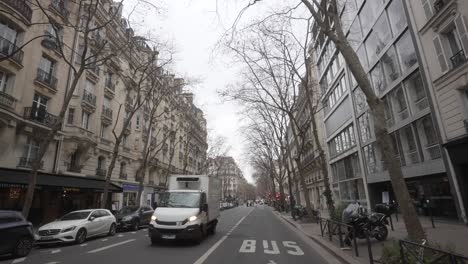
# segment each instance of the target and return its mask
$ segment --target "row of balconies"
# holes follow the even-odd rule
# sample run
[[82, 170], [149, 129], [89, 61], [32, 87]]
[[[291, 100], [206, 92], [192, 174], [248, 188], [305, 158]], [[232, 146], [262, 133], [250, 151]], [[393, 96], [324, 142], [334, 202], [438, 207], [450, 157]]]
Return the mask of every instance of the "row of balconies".
[[21, 0], [1, 0], [8, 5], [19, 13], [25, 18], [26, 18], [28, 22], [31, 22], [32, 14], [32, 10], [28, 3], [29, 3], [29, 1]]

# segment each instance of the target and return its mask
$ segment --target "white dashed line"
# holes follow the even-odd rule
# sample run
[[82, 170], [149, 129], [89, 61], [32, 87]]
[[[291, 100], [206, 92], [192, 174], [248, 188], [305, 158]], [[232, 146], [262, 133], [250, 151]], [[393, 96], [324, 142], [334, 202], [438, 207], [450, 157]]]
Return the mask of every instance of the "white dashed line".
[[103, 239], [100, 241], [104, 242], [108, 240], [107, 237], [106, 239]]
[[61, 252], [61, 251], [62, 250], [59, 249], [51, 251], [51, 254], [55, 254]]
[[131, 232], [131, 234], [136, 234], [136, 232]]
[[22, 257], [24, 258], [19, 258], [12, 261], [12, 264], [17, 263], [23, 262], [26, 258], [27, 257]]
[[87, 244], [81, 244], [80, 247], [83, 247], [89, 245]]
[[135, 241], [137, 239], [129, 239], [131, 240], [127, 240], [117, 243], [113, 244], [103, 247], [86, 252], [88, 253], [96, 253], [110, 248], [125, 244], [131, 242]]
[[123, 237], [125, 235], [119, 234], [118, 237]]
[[44, 263], [47, 264], [57, 264], [61, 262], [47, 262], [49, 263]]

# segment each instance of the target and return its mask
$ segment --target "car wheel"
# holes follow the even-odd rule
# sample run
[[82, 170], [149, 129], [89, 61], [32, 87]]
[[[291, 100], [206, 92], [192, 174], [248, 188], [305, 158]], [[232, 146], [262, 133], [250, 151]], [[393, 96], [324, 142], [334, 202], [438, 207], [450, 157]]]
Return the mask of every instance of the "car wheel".
[[212, 225], [208, 231], [209, 235], [214, 235], [216, 232], [217, 223], [216, 223]]
[[28, 237], [23, 237], [19, 239], [13, 251], [13, 255], [16, 257], [23, 257], [28, 255], [32, 249], [33, 245], [33, 239], [32, 239]]
[[139, 229], [139, 221], [137, 220], [136, 219], [132, 227], [132, 228], [134, 231], [138, 231]]
[[85, 229], [80, 229], [77, 234], [75, 240], [75, 241], [77, 244], [81, 244], [86, 240], [87, 232]]
[[110, 236], [114, 236], [116, 233], [116, 227], [115, 223], [112, 223], [109, 230], [108, 235]]

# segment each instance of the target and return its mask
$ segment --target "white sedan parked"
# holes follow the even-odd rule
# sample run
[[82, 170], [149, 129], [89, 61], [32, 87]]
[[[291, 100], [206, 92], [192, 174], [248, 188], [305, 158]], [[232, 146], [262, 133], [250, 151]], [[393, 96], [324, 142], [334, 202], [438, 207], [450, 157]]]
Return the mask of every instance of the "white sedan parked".
[[91, 209], [87, 210], [82, 210], [70, 212], [57, 220], [40, 227], [38, 231], [38, 235], [36, 243], [41, 244], [62, 243], [75, 242], [79, 244], [84, 242], [87, 238], [102, 235], [115, 235], [116, 231], [116, 219], [109, 210], [101, 209]]

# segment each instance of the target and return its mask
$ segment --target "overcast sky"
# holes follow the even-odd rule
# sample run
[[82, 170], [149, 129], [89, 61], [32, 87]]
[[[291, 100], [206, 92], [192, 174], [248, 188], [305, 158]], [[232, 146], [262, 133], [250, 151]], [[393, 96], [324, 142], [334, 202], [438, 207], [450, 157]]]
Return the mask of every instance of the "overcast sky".
[[[141, 19], [138, 26], [144, 30], [151, 29], [156, 33], [156, 37], [164, 41], [172, 41], [176, 51], [175, 59], [172, 69], [176, 75], [199, 78], [202, 82], [191, 89], [195, 96], [195, 103], [203, 110], [207, 120], [209, 133], [226, 137], [231, 148], [229, 154], [233, 156], [243, 172], [247, 180], [252, 182], [252, 170], [245, 157], [245, 143], [241, 131], [242, 116], [238, 115], [239, 107], [234, 103], [222, 101], [217, 92], [235, 81], [237, 71], [231, 63], [230, 58], [218, 53], [213, 57], [213, 50], [221, 36], [232, 23], [241, 8], [245, 6], [245, 1], [221, 0], [160, 0], [153, 3], [163, 8], [158, 12], [151, 11], [147, 14], [133, 13], [130, 19], [135, 20]], [[128, 13], [128, 1], [126, 7]]]

